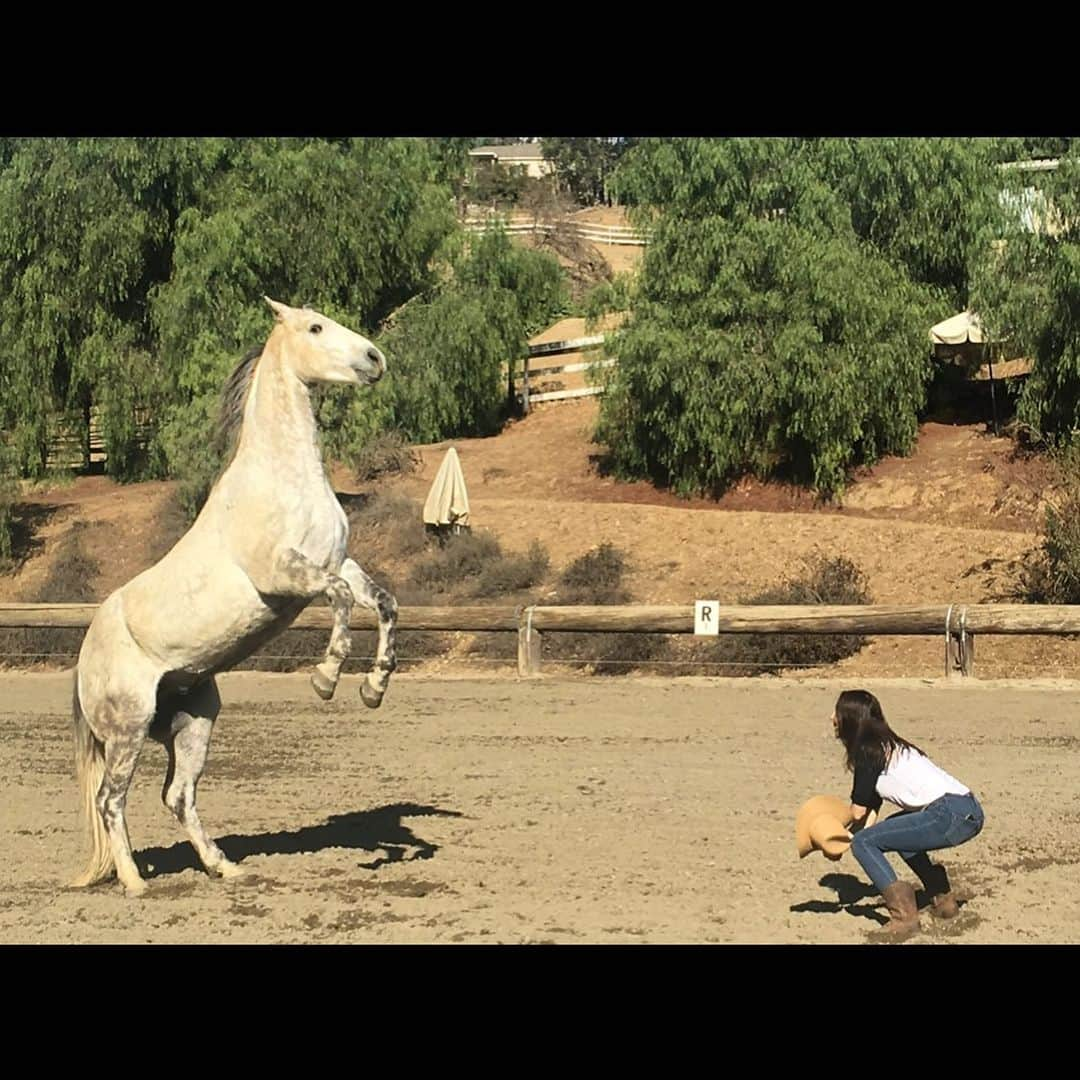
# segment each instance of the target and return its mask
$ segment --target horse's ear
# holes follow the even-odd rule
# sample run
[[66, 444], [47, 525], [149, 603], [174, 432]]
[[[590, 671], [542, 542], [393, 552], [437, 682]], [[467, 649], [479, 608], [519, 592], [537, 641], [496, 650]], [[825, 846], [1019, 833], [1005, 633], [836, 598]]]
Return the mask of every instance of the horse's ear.
[[273, 311], [278, 322], [284, 321], [288, 309], [285, 305], [273, 300], [264, 294], [264, 299]]

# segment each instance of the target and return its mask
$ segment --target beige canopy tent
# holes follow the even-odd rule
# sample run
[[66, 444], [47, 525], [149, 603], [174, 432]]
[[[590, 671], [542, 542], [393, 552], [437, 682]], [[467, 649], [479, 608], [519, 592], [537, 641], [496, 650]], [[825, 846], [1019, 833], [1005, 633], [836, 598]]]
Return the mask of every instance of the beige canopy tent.
[[432, 485], [423, 509], [423, 519], [425, 524], [440, 528], [452, 527], [456, 531], [470, 526], [470, 513], [467, 491], [457, 452], [454, 447], [449, 447]]
[[964, 311], [938, 323], [930, 329], [930, 338], [935, 354], [938, 358], [967, 369], [968, 377], [982, 382], [984, 369], [989, 383], [995, 435], [999, 433], [995, 387], [995, 366], [999, 369], [998, 378], [1018, 373], [1021, 365], [1024, 371], [1030, 370], [1030, 363], [1026, 361], [1013, 361], [995, 365], [993, 361], [988, 337], [978, 315], [970, 311]]
[[930, 329], [931, 343], [935, 345], [958, 346], [968, 344], [985, 344], [986, 340], [982, 325], [977, 315], [969, 311], [964, 311], [937, 324]]
[[973, 379], [980, 381], [1002, 379], [1029, 374], [1033, 368], [1032, 359], [1025, 357], [1003, 359], [998, 350], [990, 351], [991, 342], [978, 316], [966, 310], [937, 324], [930, 329], [930, 339], [937, 357], [971, 368]]

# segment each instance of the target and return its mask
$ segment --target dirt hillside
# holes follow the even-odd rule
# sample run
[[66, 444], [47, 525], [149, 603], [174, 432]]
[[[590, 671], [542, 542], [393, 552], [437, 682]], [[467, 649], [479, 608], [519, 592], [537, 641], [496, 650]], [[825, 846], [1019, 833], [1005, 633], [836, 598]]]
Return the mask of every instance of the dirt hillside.
[[[859, 475], [838, 506], [821, 506], [807, 493], [780, 485], [745, 481], [718, 501], [679, 498], [645, 483], [622, 484], [597, 471], [598, 447], [590, 441], [598, 409], [596, 398], [541, 406], [494, 438], [455, 440], [468, 487], [474, 528], [492, 530], [506, 550], [524, 551], [535, 538], [549, 548], [554, 572], [606, 540], [625, 550], [631, 561], [628, 584], [637, 602], [688, 604], [699, 597], [734, 602], [781, 579], [811, 552], [846, 555], [865, 572], [873, 601], [884, 603], [969, 603], [1009, 600], [1023, 557], [1037, 546], [1046, 469], [1037, 461], [1016, 456], [1011, 440], [986, 434], [982, 426], [925, 424], [911, 457], [889, 459]], [[29, 552], [18, 572], [0, 577], [0, 600], [30, 599], [53, 565], [60, 540], [75, 523], [82, 523], [82, 544], [102, 568], [92, 590], [100, 599], [156, 559], [182, 526], [171, 504], [172, 485], [164, 482], [121, 486], [104, 477], [86, 477], [57, 488], [29, 493], [24, 511]], [[978, 670], [985, 677], [1080, 676], [1080, 647], [1065, 638], [987, 638], [978, 643]], [[936, 676], [943, 670], [943, 643], [932, 639], [879, 639], [835, 669], [851, 675]], [[423, 502], [449, 442], [417, 448], [423, 465], [416, 474], [382, 484]], [[339, 468], [334, 481], [343, 494], [371, 491]]]

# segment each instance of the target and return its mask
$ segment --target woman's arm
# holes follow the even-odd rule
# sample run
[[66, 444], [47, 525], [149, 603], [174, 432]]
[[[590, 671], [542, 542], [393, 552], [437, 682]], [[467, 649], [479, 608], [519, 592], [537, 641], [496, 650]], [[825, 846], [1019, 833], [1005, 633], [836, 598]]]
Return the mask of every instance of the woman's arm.
[[851, 820], [848, 826], [849, 835], [859, 831], [864, 828], [871, 828], [878, 821], [878, 808], [868, 808], [852, 803], [850, 807]]
[[[876, 789], [876, 783], [882, 771], [881, 766], [857, 763], [854, 770], [853, 785], [850, 798], [850, 811], [852, 823], [849, 831], [855, 831], [873, 824], [876, 819], [876, 812], [882, 804], [882, 799]], [[874, 813], [874, 818], [868, 818], [869, 813]]]

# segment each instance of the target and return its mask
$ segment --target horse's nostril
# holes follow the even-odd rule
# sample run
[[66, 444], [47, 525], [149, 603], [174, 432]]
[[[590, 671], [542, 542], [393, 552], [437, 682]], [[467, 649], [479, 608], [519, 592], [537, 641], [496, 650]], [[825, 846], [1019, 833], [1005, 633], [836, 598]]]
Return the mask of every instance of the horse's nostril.
[[382, 355], [378, 350], [372, 348], [368, 350], [367, 357], [371, 362], [381, 369], [385, 369], [385, 361]]

